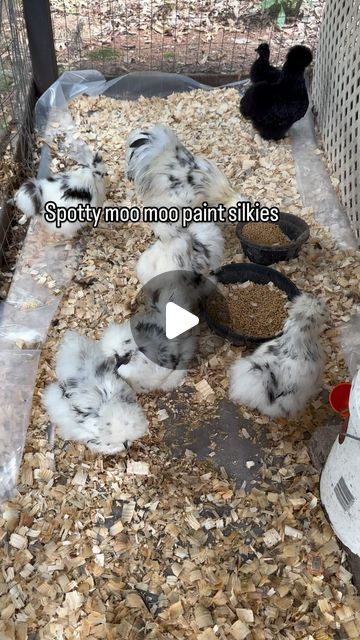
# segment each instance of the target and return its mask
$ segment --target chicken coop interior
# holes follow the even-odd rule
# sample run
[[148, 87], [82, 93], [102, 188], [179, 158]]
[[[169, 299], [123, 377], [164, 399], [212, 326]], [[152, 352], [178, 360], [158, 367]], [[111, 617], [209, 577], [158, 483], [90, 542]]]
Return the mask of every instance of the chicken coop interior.
[[353, 0], [115, 0], [0, 0], [0, 559], [0, 640], [151, 640], [355, 640], [360, 638], [360, 488], [358, 465], [360, 450], [360, 187], [358, 166], [360, 78], [360, 4]]

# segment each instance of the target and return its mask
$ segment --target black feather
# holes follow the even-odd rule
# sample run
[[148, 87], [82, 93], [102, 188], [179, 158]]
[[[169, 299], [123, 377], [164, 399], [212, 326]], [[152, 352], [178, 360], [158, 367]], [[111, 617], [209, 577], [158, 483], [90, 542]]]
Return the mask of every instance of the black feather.
[[148, 143], [149, 141], [148, 135], [146, 134], [141, 134], [148, 136], [145, 138], [138, 138], [133, 142], [130, 144], [130, 148], [132, 148], [134, 149], [142, 146]]
[[96, 152], [94, 157], [93, 160], [93, 165], [96, 166], [98, 164], [102, 162], [102, 157], [99, 152]]
[[62, 197], [66, 200], [66, 199], [83, 200], [90, 202], [91, 200], [91, 194], [89, 190], [84, 188], [71, 187], [67, 187], [64, 192]]
[[110, 358], [104, 361], [98, 365], [95, 372], [98, 377], [107, 373], [110, 373], [114, 371], [114, 360]]
[[116, 368], [117, 370], [120, 366], [125, 365], [129, 363], [131, 359], [132, 353], [133, 352], [129, 351], [121, 356], [117, 353], [115, 353], [115, 358]]
[[29, 196], [32, 201], [36, 214], [40, 214], [42, 203], [41, 197], [42, 191], [41, 187], [36, 181], [28, 180], [23, 186], [24, 192]]

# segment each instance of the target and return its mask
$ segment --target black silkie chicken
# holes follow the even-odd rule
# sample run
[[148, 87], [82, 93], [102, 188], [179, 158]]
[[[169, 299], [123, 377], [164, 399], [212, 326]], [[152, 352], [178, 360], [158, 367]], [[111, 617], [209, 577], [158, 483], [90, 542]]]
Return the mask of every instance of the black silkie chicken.
[[296, 45], [289, 50], [279, 78], [276, 83], [260, 82], [252, 86], [247, 90], [240, 103], [240, 112], [246, 119], [250, 119], [254, 127], [265, 140], [279, 140], [284, 137], [291, 126], [305, 115], [309, 104], [308, 94], [304, 77], [305, 68], [309, 66], [312, 60], [312, 54], [310, 48], [300, 45]]
[[273, 83], [279, 80], [281, 74], [281, 70], [277, 68], [270, 64], [270, 46], [266, 43], [262, 43], [256, 50], [258, 57], [251, 66], [250, 75], [251, 82], [254, 84], [265, 81], [268, 82]]

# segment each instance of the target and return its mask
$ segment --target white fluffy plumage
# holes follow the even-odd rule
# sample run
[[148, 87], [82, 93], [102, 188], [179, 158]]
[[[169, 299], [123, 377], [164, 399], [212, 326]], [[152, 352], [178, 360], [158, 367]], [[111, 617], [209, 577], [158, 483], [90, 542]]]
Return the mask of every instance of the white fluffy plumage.
[[172, 225], [160, 224], [159, 237], [140, 257], [137, 264], [137, 275], [139, 280], [143, 285], [151, 279], [163, 273], [180, 270], [192, 272], [196, 275], [201, 275], [206, 278], [221, 266], [224, 249], [224, 239], [220, 229], [215, 223], [191, 223], [187, 229], [177, 228], [177, 232], [171, 235], [167, 235], [167, 228]]
[[183, 145], [172, 130], [166, 126], [158, 124], [151, 129], [147, 130], [138, 129], [131, 132], [126, 142], [126, 174], [129, 180], [133, 180], [137, 194], [142, 198], [144, 206], [189, 207], [201, 206], [205, 200], [210, 206], [215, 206], [221, 203], [227, 208], [245, 199], [232, 188], [227, 178], [213, 161], [193, 154]]
[[[121, 325], [110, 325], [103, 335], [101, 341], [101, 346], [105, 357], [115, 357], [118, 365], [117, 373], [127, 381], [135, 392], [140, 393], [157, 390], [169, 391], [179, 386], [186, 376], [188, 367], [193, 357], [195, 350], [196, 340], [192, 334], [182, 336], [169, 341], [166, 336], [159, 314], [153, 313], [145, 316], [132, 324], [128, 321]], [[136, 342], [132, 335], [136, 334]]]
[[91, 451], [109, 455], [124, 451], [128, 446], [147, 432], [148, 424], [141, 408], [137, 403], [135, 394], [127, 382], [117, 375], [115, 359], [105, 359], [99, 343], [69, 330], [65, 335], [58, 351], [56, 365], [57, 382], [47, 387], [43, 396], [43, 403], [52, 421], [59, 429], [60, 436], [66, 440], [73, 440], [86, 444]]
[[288, 318], [285, 323], [283, 334], [278, 338], [263, 344], [250, 356], [236, 360], [230, 370], [230, 399], [257, 410], [262, 414], [272, 417], [289, 417], [304, 409], [307, 403], [320, 391], [325, 358], [319, 339], [327, 314], [323, 302], [307, 294], [302, 294], [295, 299], [291, 306]]
[[75, 222], [64, 222], [59, 229], [54, 223], [46, 221], [44, 217], [44, 207], [47, 202], [53, 202], [59, 207], [76, 207], [80, 204], [88, 204], [92, 207], [101, 207], [104, 203], [106, 195], [105, 183], [106, 169], [100, 155], [96, 153], [88, 163], [70, 171], [61, 173], [45, 178], [32, 178], [26, 181], [18, 190], [10, 202], [19, 209], [27, 219], [36, 216], [40, 218], [42, 223], [48, 232], [60, 234], [66, 237], [72, 237], [87, 223], [79, 221]]

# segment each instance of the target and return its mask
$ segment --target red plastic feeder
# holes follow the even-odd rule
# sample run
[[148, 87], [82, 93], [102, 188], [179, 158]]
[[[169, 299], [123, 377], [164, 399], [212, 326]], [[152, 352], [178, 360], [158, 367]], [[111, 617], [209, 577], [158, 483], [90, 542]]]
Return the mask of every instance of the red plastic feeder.
[[340, 383], [334, 387], [331, 391], [329, 395], [329, 402], [332, 408], [335, 412], [339, 414], [343, 417], [349, 416], [349, 400], [351, 388], [351, 383]]

